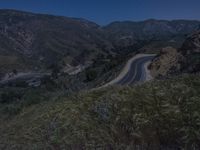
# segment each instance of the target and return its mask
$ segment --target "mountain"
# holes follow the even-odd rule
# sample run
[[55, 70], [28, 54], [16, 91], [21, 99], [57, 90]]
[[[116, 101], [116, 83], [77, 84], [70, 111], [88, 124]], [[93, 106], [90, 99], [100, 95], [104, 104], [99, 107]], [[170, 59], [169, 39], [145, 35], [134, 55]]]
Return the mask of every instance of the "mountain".
[[[186, 21], [182, 20], [176, 21], [148, 20], [140, 22], [116, 22], [104, 27], [98, 25], [85, 19], [37, 14], [12, 10], [0, 10], [0, 78], [8, 72], [0, 86], [0, 149], [6, 150], [15, 149], [25, 150], [30, 149], [125, 149], [159, 149], [163, 150], [192, 149], [200, 149], [199, 137], [200, 133], [200, 77], [199, 73], [200, 63], [200, 30], [196, 30], [200, 23], [196, 21]], [[160, 54], [155, 58], [150, 66], [152, 75], [156, 77], [170, 75], [166, 80], [153, 80], [142, 84], [130, 86], [119, 86], [115, 85], [108, 87], [95, 88], [104, 85], [117, 76], [125, 63], [129, 58], [140, 52], [155, 53], [162, 48]], [[138, 77], [144, 77], [143, 68], [138, 68]], [[131, 65], [136, 67], [140, 67], [141, 62]], [[64, 69], [72, 72], [66, 73]], [[174, 77], [175, 73], [181, 75]], [[129, 73], [136, 70], [129, 70]], [[186, 37], [191, 31], [192, 33]]]
[[165, 48], [161, 51], [160, 55], [156, 58], [155, 58], [150, 67], [154, 76], [162, 76], [178, 74], [183, 73], [199, 73], [200, 71], [200, 30], [197, 30], [188, 36], [181, 47], [182, 48], [176, 49], [175, 49], [171, 47]]
[[90, 21], [79, 18], [72, 18], [66, 17], [32, 13], [13, 10], [0, 10], [0, 75], [14, 70], [26, 72], [29, 71], [43, 71], [58, 65], [64, 68], [67, 66], [76, 66], [92, 64], [99, 59], [104, 59], [107, 61], [108, 58], [118, 55], [124, 57], [133, 52], [153, 51], [154, 52], [158, 49], [164, 46], [168, 46], [179, 47], [185, 37], [185, 35], [193, 31], [200, 25], [200, 21], [175, 20], [177, 21], [150, 20], [135, 22], [128, 21], [124, 22], [114, 22], [106, 26], [102, 27]]
[[[67, 63], [82, 63], [87, 60], [87, 61], [91, 60], [97, 55], [101, 53], [105, 53], [104, 50], [109, 50], [111, 46], [110, 43], [104, 40], [102, 30], [99, 25], [89, 21], [83, 19], [62, 17], [49, 15], [36, 14], [12, 10], [0, 10], [0, 57], [6, 60], [4, 65], [9, 64], [5, 67], [14, 67], [13, 65], [24, 65], [24, 68], [31, 66], [41, 68], [44, 66], [49, 66], [49, 65], [63, 61]], [[18, 67], [22, 66], [15, 66]]]
[[168, 21], [164, 20], [159, 20], [149, 19], [151, 20], [147, 20], [139, 22], [126, 21], [118, 22], [114, 22], [103, 28], [107, 31], [108, 35], [109, 40], [111, 38], [114, 45], [124, 45], [124, 46], [136, 44], [134, 43], [139, 40], [150, 41], [157, 41], [155, 42], [162, 41], [170, 43], [168, 44], [178, 43], [178, 44], [182, 42], [185, 37], [185, 35], [190, 33], [194, 30], [198, 28], [200, 24], [200, 21], [179, 20]]

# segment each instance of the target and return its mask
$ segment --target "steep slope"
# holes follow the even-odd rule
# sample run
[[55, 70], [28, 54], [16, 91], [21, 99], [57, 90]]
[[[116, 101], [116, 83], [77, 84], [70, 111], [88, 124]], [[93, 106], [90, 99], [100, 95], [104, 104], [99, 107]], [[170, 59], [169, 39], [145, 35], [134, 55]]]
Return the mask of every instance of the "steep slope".
[[160, 54], [157, 58], [155, 58], [150, 67], [154, 76], [162, 76], [178, 74], [183, 73], [196, 73], [200, 72], [200, 30], [198, 30], [193, 33], [189, 35], [185, 41], [180, 49], [169, 48], [165, 48]]
[[[83, 63], [92, 59], [100, 53], [106, 53], [102, 50], [109, 50], [111, 46], [108, 42], [104, 40], [102, 31], [98, 25], [83, 19], [71, 18], [37, 14], [30, 13], [11, 10], [0, 10], [0, 57], [5, 57], [9, 58], [16, 57], [12, 64], [16, 66], [17, 62], [27, 66], [31, 65], [35, 67], [41, 68], [41, 65], [48, 66], [54, 63], [61, 61], [68, 63], [74, 62], [78, 64]], [[7, 67], [9, 67], [9, 61]]]
[[198, 30], [188, 37], [186, 41], [184, 43], [179, 51], [183, 56], [183, 58], [180, 62], [181, 66], [181, 71], [184, 72], [195, 73], [200, 72], [200, 30]]
[[200, 22], [198, 21], [186, 21], [182, 20], [172, 21], [152, 20], [148, 20], [140, 22], [133, 22], [129, 21], [125, 22], [114, 22], [107, 26], [103, 27], [84, 19], [63, 17], [59, 16], [37, 14], [12, 10], [0, 10], [0, 76], [6, 72], [10, 72], [14, 70], [22, 71], [36, 71], [45, 70], [53, 66], [60, 65], [64, 68], [69, 65], [73, 65], [73, 66], [86, 64], [86, 65], [90, 64], [98, 59], [106, 59], [111, 56], [112, 57], [117, 55], [115, 54], [126, 56], [133, 52], [143, 52], [151, 50], [151, 52], [165, 46], [179, 47], [185, 37], [185, 35], [194, 30], [199, 26]]
[[155, 77], [160, 77], [165, 76], [169, 74], [170, 74], [171, 68], [181, 69], [180, 68], [179, 64], [178, 66], [178, 62], [179, 60], [181, 55], [178, 53], [177, 49], [170, 47], [166, 47], [161, 50], [159, 56], [154, 59], [150, 66], [152, 76]]

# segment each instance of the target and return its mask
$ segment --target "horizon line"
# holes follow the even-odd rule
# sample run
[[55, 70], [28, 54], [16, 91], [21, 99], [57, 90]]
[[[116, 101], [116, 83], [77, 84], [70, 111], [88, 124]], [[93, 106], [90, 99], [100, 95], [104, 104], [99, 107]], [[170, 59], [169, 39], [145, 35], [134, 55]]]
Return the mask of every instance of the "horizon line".
[[47, 15], [57, 17], [62, 17], [74, 19], [82, 19], [96, 24], [100, 26], [105, 26], [113, 23], [120, 22], [143, 22], [152, 20], [159, 21], [200, 21], [200, 19], [190, 19], [186, 18], [188, 19], [180, 18], [169, 19], [163, 18], [149, 18], [143, 19], [139, 20], [141, 19], [136, 20], [130, 19], [131, 20], [127, 19], [121, 20], [122, 19], [110, 21], [109, 23], [104, 23], [106, 24], [101, 23], [97, 23], [97, 22], [92, 20], [91, 18], [91, 20], [87, 18], [82, 17], [70, 16], [58, 14], [48, 13], [42, 12], [38, 12], [26, 10], [15, 9], [11, 8], [0, 8], [0, 11], [14, 11], [24, 13], [28, 13], [38, 15]]

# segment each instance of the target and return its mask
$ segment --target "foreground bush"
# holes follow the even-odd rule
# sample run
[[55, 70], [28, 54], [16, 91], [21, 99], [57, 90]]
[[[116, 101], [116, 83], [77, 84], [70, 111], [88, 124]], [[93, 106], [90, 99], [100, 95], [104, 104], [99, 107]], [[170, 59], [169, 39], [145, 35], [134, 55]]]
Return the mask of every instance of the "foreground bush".
[[87, 149], [173, 149], [200, 149], [200, 78], [197, 74], [196, 76], [180, 77], [163, 81], [156, 81], [135, 87], [112, 87], [96, 91], [88, 92], [83, 92], [74, 95], [61, 97], [51, 101], [46, 101], [42, 103], [30, 106], [25, 109], [19, 114], [9, 119], [3, 120], [0, 126], [0, 132], [2, 136], [0, 138], [0, 148], [3, 149]]

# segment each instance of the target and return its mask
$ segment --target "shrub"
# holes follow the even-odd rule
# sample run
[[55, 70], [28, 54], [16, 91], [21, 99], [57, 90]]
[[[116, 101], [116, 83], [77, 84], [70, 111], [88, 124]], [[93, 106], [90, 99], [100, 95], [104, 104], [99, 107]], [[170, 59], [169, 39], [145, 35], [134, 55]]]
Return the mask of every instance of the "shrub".
[[89, 82], [95, 80], [97, 76], [97, 72], [93, 69], [90, 69], [86, 70], [86, 82]]
[[7, 90], [9, 91], [6, 91], [2, 93], [1, 92], [0, 103], [9, 103], [19, 101], [22, 97], [23, 95], [24, 94], [18, 91], [10, 90], [12, 91]]

